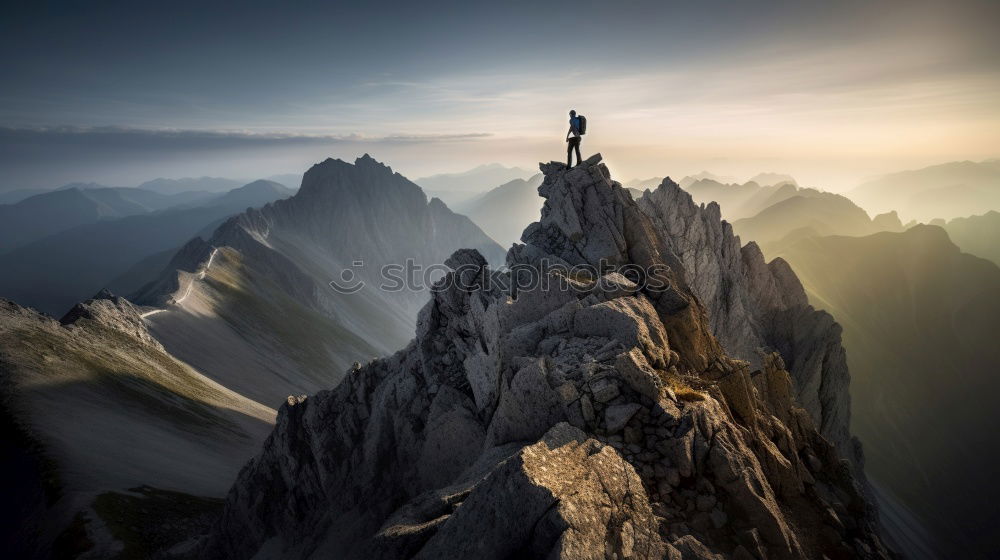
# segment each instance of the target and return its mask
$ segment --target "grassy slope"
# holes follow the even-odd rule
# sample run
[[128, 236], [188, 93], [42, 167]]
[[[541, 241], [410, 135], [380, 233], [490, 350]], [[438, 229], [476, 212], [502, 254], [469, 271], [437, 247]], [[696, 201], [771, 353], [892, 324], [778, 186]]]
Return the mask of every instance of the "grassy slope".
[[14, 321], [6, 316], [0, 331], [3, 366], [12, 384], [12, 402], [59, 466], [69, 491], [92, 491], [139, 483], [178, 488], [190, 488], [200, 493], [221, 494], [244, 461], [268, 431], [275, 411], [243, 398], [210, 381], [161, 350], [122, 333], [84, 319], [70, 330], [49, 319], [23, 316]]

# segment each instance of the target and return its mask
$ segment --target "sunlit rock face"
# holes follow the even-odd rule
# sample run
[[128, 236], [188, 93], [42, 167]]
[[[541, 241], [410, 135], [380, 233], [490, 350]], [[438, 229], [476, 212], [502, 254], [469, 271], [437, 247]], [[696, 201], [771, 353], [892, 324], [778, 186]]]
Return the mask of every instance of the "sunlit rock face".
[[[288, 398], [262, 451], [245, 466], [227, 498], [223, 517], [193, 553], [205, 557], [312, 558], [512, 558], [887, 558], [877, 535], [877, 520], [849, 466], [821, 430], [824, 410], [806, 410], [797, 398], [803, 391], [775, 342], [749, 362], [731, 357], [723, 336], [729, 319], [712, 319], [719, 303], [698, 294], [710, 293], [696, 273], [689, 277], [680, 241], [671, 237], [672, 206], [642, 208], [611, 177], [597, 155], [574, 169], [545, 163], [539, 192], [546, 200], [539, 223], [531, 225], [506, 257], [512, 272], [494, 272], [478, 250], [458, 250], [446, 261], [451, 270], [419, 313], [415, 340], [393, 356], [351, 368], [338, 387], [307, 397]], [[511, 281], [517, 269], [550, 280], [547, 286]], [[767, 276], [779, 287], [787, 271], [777, 266]], [[784, 347], [801, 348], [790, 337]], [[795, 293], [781, 301], [797, 302]]]
[[858, 465], [862, 462], [849, 431], [850, 412], [849, 373], [841, 340], [841, 328], [828, 313], [812, 309], [800, 281], [782, 258], [766, 262], [757, 244], [751, 241], [742, 247], [730, 224], [721, 219], [719, 205], [696, 205], [689, 194], [667, 178], [658, 188], [639, 199], [638, 204], [649, 217], [669, 249], [683, 264], [685, 275], [693, 292], [706, 307], [712, 332], [729, 355], [760, 367], [761, 350], [779, 352], [793, 376], [797, 402], [810, 413], [824, 437], [834, 443], [842, 455]]

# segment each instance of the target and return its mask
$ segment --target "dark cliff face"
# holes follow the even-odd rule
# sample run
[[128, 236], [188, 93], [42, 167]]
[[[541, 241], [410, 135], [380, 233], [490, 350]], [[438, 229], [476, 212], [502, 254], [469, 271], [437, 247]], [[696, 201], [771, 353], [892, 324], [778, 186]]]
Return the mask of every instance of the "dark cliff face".
[[[352, 369], [337, 388], [286, 402], [262, 451], [244, 468], [228, 496], [222, 520], [196, 550], [201, 556], [310, 558], [585, 557], [654, 558], [884, 558], [876, 520], [849, 469], [796, 400], [796, 385], [778, 354], [765, 352], [756, 366], [731, 358], [713, 334], [712, 305], [701, 302], [682, 258], [670, 249], [669, 238], [611, 177], [597, 155], [571, 171], [556, 163], [541, 166], [546, 178], [538, 192], [547, 199], [540, 219], [508, 254], [508, 262], [550, 280], [549, 287], [510, 287], [510, 275], [491, 271], [478, 251], [459, 250], [446, 263], [452, 269], [420, 313], [415, 341], [395, 355]], [[543, 263], [595, 264], [632, 265], [626, 274], [605, 269], [590, 277], [558, 267], [542, 270]], [[771, 280], [788, 282], [779, 264]]]

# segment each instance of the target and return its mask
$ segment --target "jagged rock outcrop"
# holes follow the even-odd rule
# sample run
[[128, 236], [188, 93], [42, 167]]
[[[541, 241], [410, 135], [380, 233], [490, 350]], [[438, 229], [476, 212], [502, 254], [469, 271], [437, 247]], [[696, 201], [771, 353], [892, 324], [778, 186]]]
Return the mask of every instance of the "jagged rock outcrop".
[[[543, 165], [543, 214], [508, 255], [511, 272], [494, 272], [476, 250], [459, 250], [445, 263], [451, 268], [419, 315], [415, 341], [393, 356], [353, 367], [340, 386], [309, 397], [289, 397], [261, 453], [245, 466], [228, 497], [223, 515], [212, 533], [195, 549], [198, 557], [313, 558], [717, 558], [885, 558], [874, 514], [847, 464], [817, 429], [810, 414], [796, 403], [794, 383], [778, 353], [763, 354], [756, 368], [727, 356], [711, 331], [710, 314], [686, 281], [684, 268], [650, 218], [610, 176], [597, 155], [573, 170], [556, 163]], [[534, 273], [533, 283], [516, 279]]]
[[787, 263], [779, 258], [766, 263], [758, 245], [751, 241], [742, 247], [730, 224], [721, 219], [719, 204], [697, 205], [689, 194], [668, 178], [658, 187], [638, 200], [638, 204], [660, 232], [668, 248], [682, 263], [690, 288], [706, 308], [712, 331], [729, 356], [750, 362], [754, 368], [761, 367], [762, 350], [779, 352], [795, 380], [796, 401], [810, 413], [823, 435], [837, 446], [841, 454], [858, 464], [862, 463], [858, 446], [852, 442], [849, 430], [850, 411], [849, 374], [839, 326], [828, 313], [813, 309], [809, 304], [803, 287]]
[[139, 310], [125, 298], [117, 296], [106, 290], [102, 290], [92, 298], [77, 304], [58, 321], [66, 328], [72, 330], [78, 328], [81, 322], [88, 321], [105, 328], [118, 332], [147, 344], [157, 351], [163, 351], [163, 347], [151, 336], [142, 320]]

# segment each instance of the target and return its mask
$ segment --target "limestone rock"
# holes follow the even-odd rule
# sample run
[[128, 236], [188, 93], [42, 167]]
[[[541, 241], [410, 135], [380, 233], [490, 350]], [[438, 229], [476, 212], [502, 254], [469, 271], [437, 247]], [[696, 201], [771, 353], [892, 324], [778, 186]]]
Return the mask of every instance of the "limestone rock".
[[637, 201], [644, 213], [652, 219], [669, 249], [683, 264], [688, 284], [706, 309], [713, 332], [729, 356], [750, 362], [753, 368], [761, 368], [760, 349], [779, 351], [794, 378], [797, 398], [821, 428], [821, 433], [833, 442], [845, 457], [857, 463], [849, 431], [850, 398], [848, 393], [849, 375], [839, 327], [827, 313], [812, 308], [799, 281], [786, 262], [778, 258], [767, 264], [758, 246], [752, 241], [742, 247], [730, 224], [722, 220], [718, 204], [696, 205], [689, 194], [667, 177], [659, 187]]
[[[282, 406], [274, 431], [259, 454], [244, 468], [229, 494], [220, 522], [195, 550], [202, 557], [313, 558], [719, 558], [737, 555], [771, 559], [889, 558], [878, 537], [877, 519], [858, 482], [819, 429], [826, 414], [821, 397], [817, 422], [797, 401], [802, 391], [774, 352], [757, 356], [754, 368], [728, 357], [712, 332], [738, 325], [735, 314], [717, 320], [720, 297], [739, 305], [746, 292], [721, 290], [704, 307], [696, 284], [721, 271], [709, 263], [688, 273], [685, 259], [708, 263], [720, 253], [685, 254], [676, 229], [692, 219], [705, 223], [689, 233], [704, 236], [715, 230], [709, 215], [677, 203], [652, 218], [617, 184], [597, 157], [571, 170], [558, 163], [541, 165], [545, 178], [538, 191], [547, 199], [539, 222], [529, 227], [507, 257], [508, 263], [566, 279], [567, 270], [542, 271], [543, 261], [592, 267], [598, 274], [568, 281], [582, 290], [490, 288], [475, 280], [506, 278], [486, 268], [477, 253], [462, 251], [449, 260], [452, 268], [421, 313], [415, 341], [395, 355], [361, 366], [335, 388]], [[613, 297], [593, 287], [606, 265], [638, 265], [643, 274], [616, 280]], [[775, 330], [776, 347], [801, 348], [805, 332]], [[731, 245], [734, 267], [742, 271], [738, 245]], [[666, 381], [685, 392], [674, 399]], [[831, 509], [841, 523], [829, 526]]]
[[[414, 557], [420, 559], [479, 558], [499, 560], [515, 556], [559, 559], [604, 558], [616, 553], [620, 558], [661, 559], [665, 548], [657, 533], [657, 525], [635, 470], [616, 452], [566, 424], [556, 424], [538, 442], [524, 448], [497, 468], [488, 478], [474, 488], [458, 509], [442, 525]], [[588, 476], [566, 478], [565, 473], [584, 473]]]
[[626, 403], [628, 404], [613, 405], [608, 407], [605, 412], [605, 422], [606, 428], [609, 433], [615, 433], [623, 430], [628, 422], [641, 407], [641, 405], [634, 403]]

